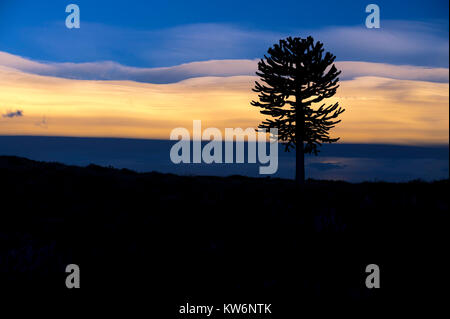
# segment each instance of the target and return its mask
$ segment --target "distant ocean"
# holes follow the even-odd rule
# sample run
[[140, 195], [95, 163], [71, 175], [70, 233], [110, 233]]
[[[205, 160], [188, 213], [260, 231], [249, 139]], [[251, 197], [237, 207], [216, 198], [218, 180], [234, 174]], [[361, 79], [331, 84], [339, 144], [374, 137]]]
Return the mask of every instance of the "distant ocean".
[[[41, 161], [60, 162], [66, 164], [84, 166], [91, 164], [121, 168], [126, 168], [140, 172], [154, 171], [184, 175], [208, 175], [225, 176], [232, 175], [259, 176], [258, 169], [262, 164], [173, 164], [170, 159], [170, 149], [177, 141], [112, 138], [39, 137], [33, 136], [0, 136], [0, 155], [13, 155]], [[306, 172], [307, 178], [334, 180], [343, 180], [351, 182], [372, 181], [381, 181], [400, 182], [418, 179], [429, 181], [449, 178], [449, 150], [448, 145], [433, 146], [415, 146], [372, 144], [332, 144], [323, 146], [318, 156], [306, 155]], [[285, 153], [284, 147], [280, 145], [278, 154], [279, 158], [278, 171], [271, 177], [294, 178], [295, 170], [295, 152]]]

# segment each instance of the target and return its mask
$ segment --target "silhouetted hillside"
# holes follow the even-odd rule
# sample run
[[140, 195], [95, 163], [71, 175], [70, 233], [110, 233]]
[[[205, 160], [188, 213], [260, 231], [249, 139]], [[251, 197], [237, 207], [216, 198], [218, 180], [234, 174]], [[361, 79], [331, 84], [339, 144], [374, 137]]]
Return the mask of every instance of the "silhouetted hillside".
[[[269, 178], [180, 176], [156, 173], [140, 173], [97, 166], [79, 167], [32, 161], [23, 158], [2, 156], [0, 160], [0, 192], [2, 199], [0, 218], [0, 276], [3, 287], [67, 292], [65, 267], [73, 262], [81, 268], [81, 291], [133, 296], [144, 289], [147, 301], [158, 306], [163, 301], [173, 306], [191, 300], [226, 302], [281, 302], [277, 314], [286, 313], [299, 305], [319, 305], [338, 302], [341, 306], [358, 304], [373, 307], [415, 297], [420, 299], [426, 286], [434, 287], [447, 270], [441, 268], [448, 223], [448, 180], [428, 183], [418, 181], [407, 183], [351, 183], [309, 180], [304, 189], [297, 189], [293, 181]], [[372, 263], [380, 265], [382, 288], [369, 290], [365, 285], [365, 266]], [[427, 289], [427, 296], [437, 291]]]

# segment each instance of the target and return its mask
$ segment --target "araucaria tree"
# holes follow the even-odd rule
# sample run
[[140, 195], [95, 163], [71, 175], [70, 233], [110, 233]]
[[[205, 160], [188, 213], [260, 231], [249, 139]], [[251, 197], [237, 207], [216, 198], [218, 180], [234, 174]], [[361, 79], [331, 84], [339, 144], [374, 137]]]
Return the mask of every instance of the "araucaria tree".
[[262, 108], [261, 113], [272, 117], [262, 122], [258, 127], [263, 129], [278, 128], [278, 140], [284, 143], [286, 152], [291, 148], [296, 148], [296, 180], [298, 184], [303, 184], [305, 179], [304, 154], [313, 152], [317, 155], [319, 146], [323, 143], [333, 143], [340, 139], [329, 137], [329, 130], [341, 121], [336, 119], [344, 110], [337, 103], [326, 106], [320, 103], [325, 99], [333, 96], [337, 91], [340, 72], [333, 63], [336, 57], [327, 51], [324, 55], [323, 43], [315, 42], [311, 36], [305, 39], [297, 37], [288, 37], [268, 49], [268, 55], [258, 63], [258, 69], [256, 73], [261, 79], [262, 84], [256, 81], [253, 91], [258, 93], [259, 101], [252, 101], [251, 105]]

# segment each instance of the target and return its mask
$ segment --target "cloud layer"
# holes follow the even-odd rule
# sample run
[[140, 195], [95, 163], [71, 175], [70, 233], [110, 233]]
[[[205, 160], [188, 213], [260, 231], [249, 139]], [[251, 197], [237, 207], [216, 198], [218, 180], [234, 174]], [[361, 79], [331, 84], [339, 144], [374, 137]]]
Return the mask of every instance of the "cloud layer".
[[[97, 81], [68, 79], [30, 74], [8, 67], [0, 66], [0, 105], [5, 108], [22, 110], [28, 115], [13, 121], [0, 117], [0, 135], [42, 135], [153, 138], [168, 139], [172, 129], [179, 127], [192, 128], [192, 120], [201, 119], [203, 127], [216, 127], [223, 131], [226, 127], [256, 127], [263, 118], [258, 109], [251, 107], [249, 103], [256, 96], [251, 90], [256, 76], [198, 77], [171, 84], [154, 84], [129, 81]], [[347, 110], [342, 116], [342, 123], [335, 128], [332, 134], [341, 137], [342, 142], [371, 143], [405, 143], [409, 144], [448, 143], [449, 111], [449, 84], [412, 80], [402, 80], [377, 76], [362, 76], [343, 81], [335, 97], [330, 102], [339, 101]], [[1, 114], [8, 110], [0, 108]]]
[[[254, 75], [257, 68], [257, 60], [215, 60], [187, 63], [171, 67], [157, 68], [141, 68], [124, 66], [115, 62], [69, 63], [40, 63], [4, 52], [0, 52], [0, 65], [16, 69], [28, 73], [74, 79], [97, 80], [128, 80], [147, 83], [175, 83], [186, 79], [198, 77], [213, 76], [223, 77], [227, 76]], [[346, 61], [336, 62], [337, 67], [342, 71], [341, 80], [348, 80], [363, 76], [374, 76], [407, 80], [415, 80], [447, 83], [449, 79], [449, 70], [445, 68], [434, 68], [418, 66], [396, 65], [381, 63]]]

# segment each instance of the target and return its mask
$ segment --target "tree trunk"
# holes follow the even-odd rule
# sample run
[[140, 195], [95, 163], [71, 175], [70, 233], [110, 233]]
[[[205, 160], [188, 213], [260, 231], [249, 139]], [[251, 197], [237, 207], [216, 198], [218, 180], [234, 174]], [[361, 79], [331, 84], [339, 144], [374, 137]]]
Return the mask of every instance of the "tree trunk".
[[305, 182], [305, 175], [304, 154], [304, 142], [303, 144], [304, 136], [304, 117], [303, 108], [301, 104], [297, 105], [296, 120], [296, 177], [296, 181], [297, 185], [303, 186]]
[[304, 158], [304, 151], [302, 143], [296, 146], [296, 183], [299, 185], [304, 185], [305, 181], [305, 177]]

